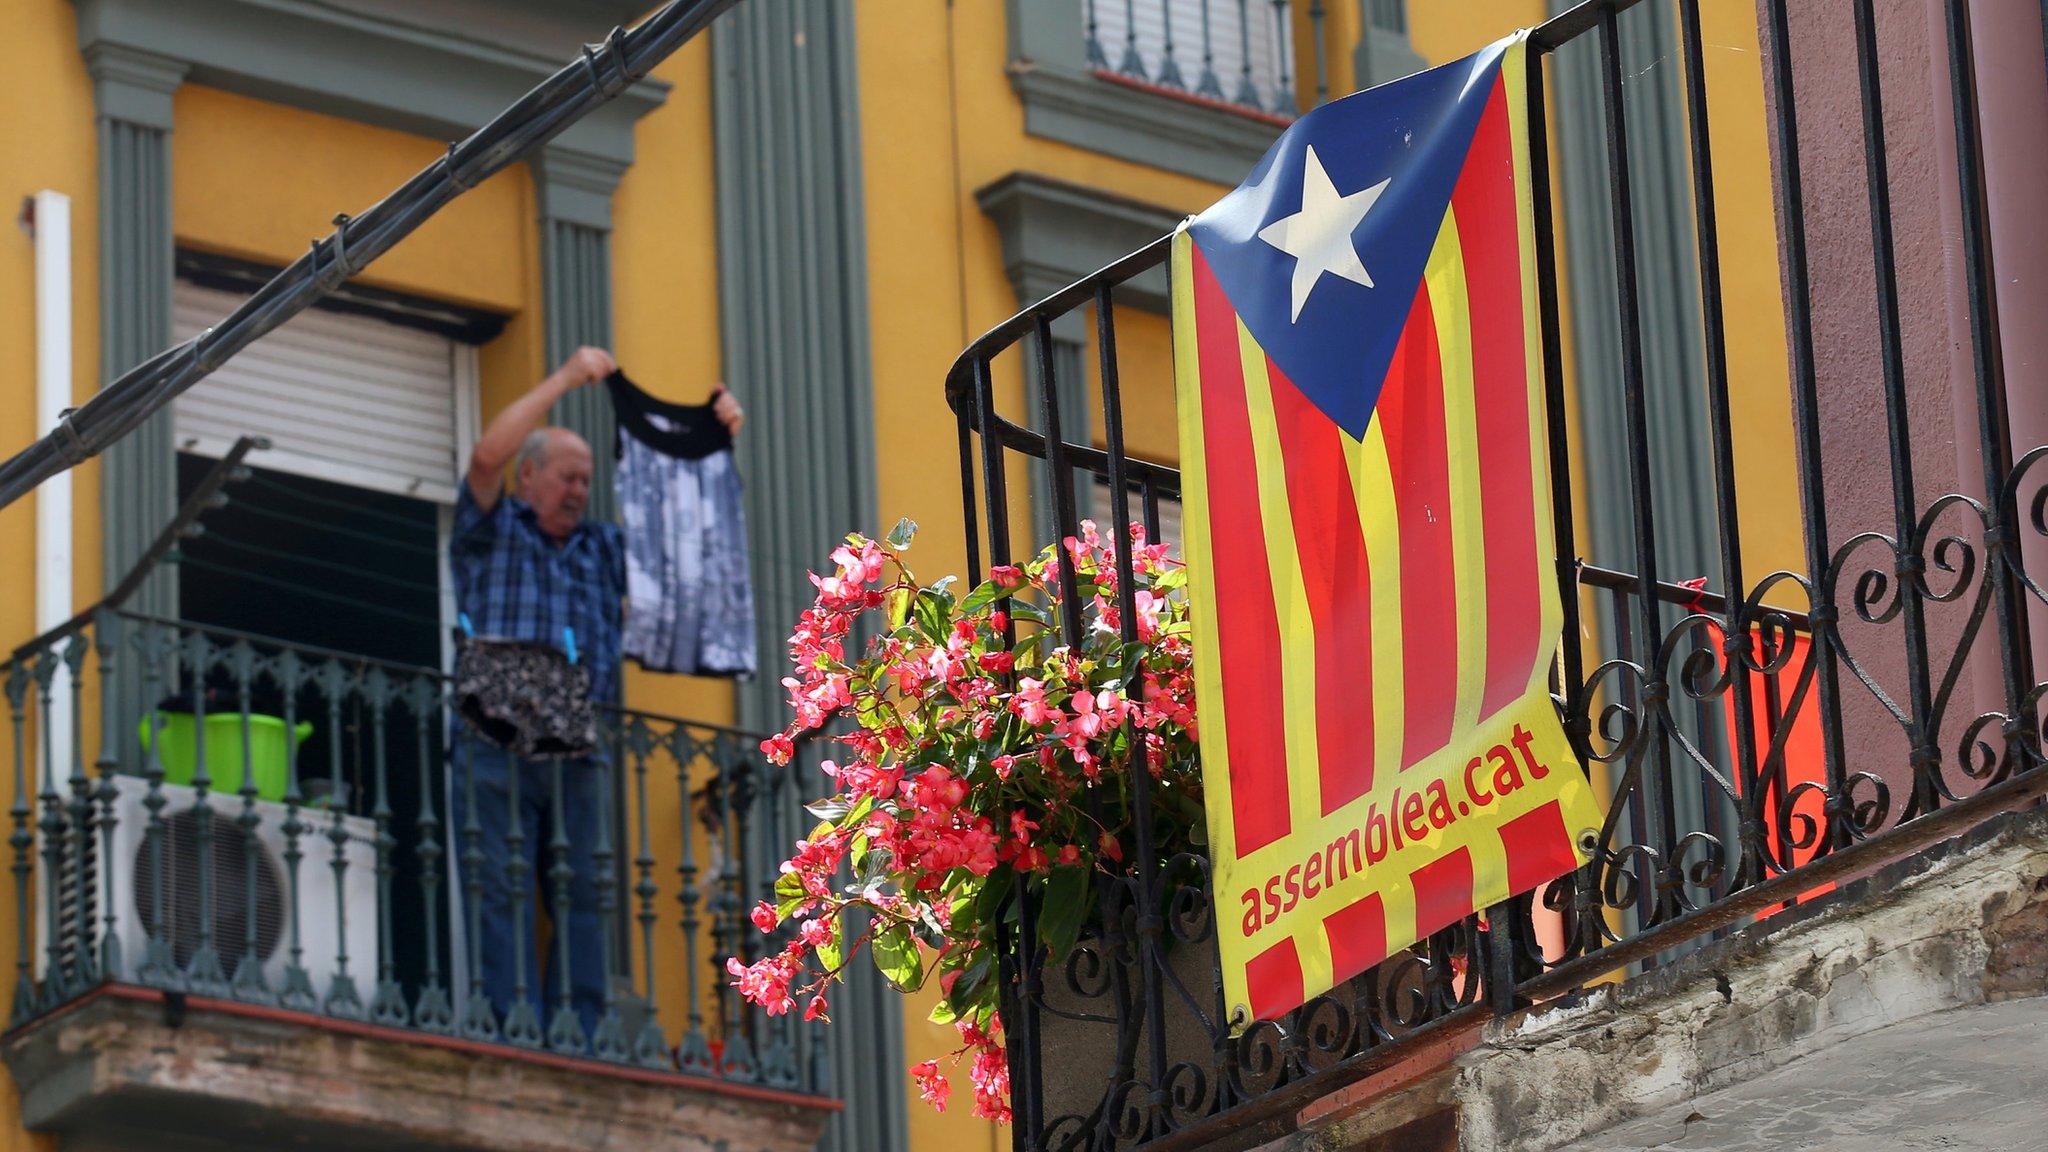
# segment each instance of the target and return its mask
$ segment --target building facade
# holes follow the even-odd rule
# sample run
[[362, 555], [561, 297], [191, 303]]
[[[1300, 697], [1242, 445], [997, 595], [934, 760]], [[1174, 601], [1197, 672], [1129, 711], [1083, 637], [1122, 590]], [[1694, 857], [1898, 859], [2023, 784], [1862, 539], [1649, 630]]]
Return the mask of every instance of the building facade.
[[[698, 40], [526, 161], [472, 189], [317, 310], [239, 358], [102, 457], [0, 515], [0, 638], [11, 651], [97, 604], [141, 565], [124, 617], [17, 664], [12, 783], [18, 899], [0, 902], [0, 938], [22, 941], [0, 994], [13, 993], [17, 1087], [0, 1120], [13, 1146], [137, 1147], [136, 1119], [106, 1120], [123, 1102], [169, 1100], [192, 1147], [230, 1146], [304, 1128], [551, 1148], [602, 1131], [801, 1146], [819, 1132], [839, 1152], [1006, 1147], [1010, 1132], [918, 1103], [901, 1070], [952, 1049], [953, 1031], [867, 978], [836, 999], [834, 1028], [740, 1020], [714, 959], [751, 944], [743, 912], [803, 824], [795, 803], [825, 781], [746, 767], [751, 736], [785, 721], [777, 660], [815, 569], [843, 533], [917, 520], [921, 571], [960, 571], [968, 532], [941, 383], [958, 350], [1011, 313], [1149, 243], [1235, 186], [1293, 115], [1321, 100], [1457, 58], [1568, 7], [1539, 0], [745, 0]], [[644, 15], [640, 0], [193, 0], [24, 0], [0, 55], [0, 188], [33, 207], [0, 247], [0, 452], [12, 453], [111, 378], [211, 323], [347, 213], [370, 205], [613, 27]], [[481, 425], [582, 343], [608, 346], [643, 387], [689, 404], [725, 380], [750, 413], [740, 442], [764, 674], [750, 683], [627, 672], [616, 809], [614, 978], [622, 1027], [662, 1034], [653, 1048], [504, 1042], [420, 1006], [435, 988], [462, 1000], [460, 829], [449, 825], [421, 670], [445, 668], [454, 610], [442, 556], [461, 468]], [[161, 1041], [175, 999], [202, 1075], [152, 1081], [146, 1057], [84, 1077], [37, 1041], [104, 970], [74, 956], [75, 919], [119, 893], [75, 879], [152, 733], [183, 668], [220, 670], [240, 716], [268, 683], [280, 709], [314, 708], [302, 800], [323, 780], [322, 820], [362, 820], [371, 854], [337, 868], [328, 938], [355, 950], [364, 1003], [237, 1014], [156, 985], [145, 1011], [95, 1006], [94, 1032]], [[1706, 375], [1726, 377], [1745, 568], [1805, 570], [1797, 471], [1766, 53], [1753, 5], [1701, 4], [1726, 347], [1706, 346], [1676, 10], [1643, 3], [1620, 20], [1640, 279], [1642, 372], [1659, 449], [1646, 461], [1666, 579], [1720, 574]], [[1633, 570], [1623, 360], [1609, 224], [1610, 152], [1598, 105], [1602, 76], [1589, 42], [1559, 49], [1551, 74], [1565, 388], [1579, 555], [1598, 568]], [[1126, 443], [1135, 457], [1176, 464], [1165, 279], [1119, 289]], [[1076, 314], [1054, 322], [1051, 349], [1065, 413], [1100, 412], [1094, 335]], [[540, 1102], [465, 1137], [419, 1120], [446, 1098], [480, 1110], [492, 1091]], [[253, 1028], [273, 1047], [266, 1083], [230, 1093], [214, 1087]], [[993, 366], [999, 409], [1032, 412], [1034, 367], [1020, 354]], [[614, 433], [595, 389], [567, 399], [556, 417], [601, 447]], [[185, 504], [220, 483], [229, 491], [168, 554], [144, 563]], [[1868, 247], [1842, 240], [1818, 288], [1823, 302], [1861, 290], [1848, 267]], [[310, 1104], [352, 1067], [381, 1092], [324, 1112]], [[1017, 512], [1043, 541], [1056, 525], [1020, 465]], [[1589, 590], [1588, 645], [1626, 646]], [[242, 436], [261, 436], [242, 479], [215, 471]], [[259, 934], [247, 910], [216, 946], [233, 981], [238, 933]], [[1853, 489], [1858, 450], [1847, 437], [1827, 445]], [[226, 1138], [205, 1120], [214, 1098], [240, 1125]], [[1813, 158], [1847, 183], [1858, 157]], [[311, 670], [279, 688], [284, 653]], [[391, 1070], [424, 1060], [416, 1093]], [[1083, 423], [1066, 438], [1101, 445], [1105, 430]], [[337, 972], [307, 961], [323, 998]], [[222, 822], [246, 810], [224, 791]]]

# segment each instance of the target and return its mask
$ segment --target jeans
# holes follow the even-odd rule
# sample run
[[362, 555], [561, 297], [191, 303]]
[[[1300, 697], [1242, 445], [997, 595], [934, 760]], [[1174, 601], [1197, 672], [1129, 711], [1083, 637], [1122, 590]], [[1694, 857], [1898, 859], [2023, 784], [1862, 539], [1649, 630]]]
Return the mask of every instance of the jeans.
[[[479, 876], [472, 877], [462, 856], [463, 883], [481, 886], [475, 920], [479, 937], [468, 942], [479, 956], [483, 989], [501, 1022], [507, 1021], [523, 978], [525, 994], [545, 1032], [562, 993], [561, 950], [566, 935], [569, 997], [587, 1040], [593, 1037], [604, 1009], [607, 976], [593, 852], [606, 813], [608, 764], [603, 758], [560, 761], [561, 811], [556, 811], [556, 760], [521, 760], [463, 730], [458, 736], [452, 802], [456, 852], [469, 848], [470, 782], [464, 775], [465, 765], [474, 775], [475, 815], [482, 860]], [[569, 877], [567, 923], [554, 923], [545, 957], [541, 954], [537, 925], [543, 910], [551, 920], [555, 917], [552, 843], [558, 817], [566, 834]], [[518, 849], [528, 868], [522, 878], [512, 874], [514, 820], [524, 840]], [[515, 907], [523, 914], [523, 933], [516, 922]]]

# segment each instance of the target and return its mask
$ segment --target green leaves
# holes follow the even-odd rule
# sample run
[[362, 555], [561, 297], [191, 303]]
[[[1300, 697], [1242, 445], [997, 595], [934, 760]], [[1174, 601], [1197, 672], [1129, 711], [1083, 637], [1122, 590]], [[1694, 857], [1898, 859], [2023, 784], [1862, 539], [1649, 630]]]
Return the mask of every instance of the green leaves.
[[835, 916], [832, 927], [832, 932], [825, 942], [818, 945], [815, 953], [819, 962], [827, 971], [835, 971], [844, 964], [842, 932]]
[[1038, 893], [1038, 929], [1041, 943], [1049, 949], [1054, 960], [1059, 960], [1072, 950], [1089, 907], [1090, 871], [1082, 866], [1067, 866], [1054, 869]]
[[922, 988], [925, 974], [921, 955], [914, 939], [907, 927], [901, 924], [892, 923], [876, 933], [870, 948], [877, 969], [898, 991], [913, 992]]
[[[784, 742], [808, 727], [847, 746], [837, 792], [807, 807], [817, 825], [773, 889], [791, 992], [820, 993], [864, 945], [880, 973], [899, 991], [913, 992], [937, 977], [945, 993], [931, 1020], [959, 1024], [971, 1044], [1000, 1044], [973, 1030], [989, 1030], [1004, 992], [1002, 944], [1016, 939], [1029, 886], [1036, 948], [1062, 961], [1102, 915], [1100, 887], [1127, 868], [1136, 774], [1145, 770], [1147, 741], [1159, 757], [1151, 799], [1158, 862], [1199, 843], [1205, 832], [1193, 724], [1194, 697], [1185, 573], [1147, 553], [1131, 576], [1151, 611], [1142, 641], [1127, 645], [1109, 621], [1118, 601], [1104, 590], [1113, 564], [1106, 537], [1086, 533], [1066, 552], [1058, 545], [976, 587], [919, 579], [904, 562], [918, 525], [904, 518], [881, 540], [854, 534], [833, 561], [845, 575], [823, 585], [790, 640], [805, 725], [791, 725]], [[1150, 696], [1141, 731], [1134, 725], [1057, 727], [1057, 719], [1112, 708], [1121, 715]], [[1012, 644], [991, 617], [1000, 610], [1014, 627]], [[1064, 562], [1073, 579], [1067, 588], [1050, 587]], [[1077, 639], [1063, 626], [1070, 611], [1081, 617]]]
[[850, 813], [850, 807], [842, 797], [835, 796], [816, 801], [805, 805], [804, 810], [820, 821], [836, 824]]
[[801, 878], [793, 872], [781, 874], [776, 881], [773, 891], [777, 901], [776, 908], [778, 920], [785, 920], [810, 899], [803, 886]]
[[991, 580], [985, 582], [971, 591], [959, 606], [959, 611], [964, 615], [972, 615], [985, 610], [998, 601], [1010, 594], [1012, 590], [1004, 587]]

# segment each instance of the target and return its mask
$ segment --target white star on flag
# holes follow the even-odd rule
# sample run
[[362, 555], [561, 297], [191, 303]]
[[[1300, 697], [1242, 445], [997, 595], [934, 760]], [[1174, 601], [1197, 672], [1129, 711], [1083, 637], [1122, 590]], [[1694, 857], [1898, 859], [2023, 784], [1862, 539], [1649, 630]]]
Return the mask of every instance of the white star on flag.
[[1351, 235], [1388, 186], [1390, 179], [1347, 195], [1338, 193], [1312, 146], [1307, 146], [1300, 209], [1296, 214], [1271, 222], [1258, 232], [1258, 238], [1296, 258], [1291, 285], [1291, 322], [1297, 321], [1313, 289], [1326, 272], [1370, 288], [1374, 286], [1352, 243]]

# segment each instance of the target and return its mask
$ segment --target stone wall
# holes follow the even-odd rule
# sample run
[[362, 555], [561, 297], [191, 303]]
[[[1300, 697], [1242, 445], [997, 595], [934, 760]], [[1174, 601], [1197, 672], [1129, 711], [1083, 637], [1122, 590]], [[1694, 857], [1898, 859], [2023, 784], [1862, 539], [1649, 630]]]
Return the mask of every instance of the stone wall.
[[[2048, 992], [2048, 810], [2004, 815], [1970, 834], [1846, 887], [1767, 926], [1751, 927], [1658, 972], [1495, 1022], [1472, 1049], [1388, 1094], [1347, 1103], [1268, 1151], [1312, 1152], [1534, 1152], [1655, 1147], [1690, 1124], [1719, 1120], [1742, 1128], [1722, 1142], [1703, 1142], [1696, 1131], [1679, 1146], [1724, 1149], [1798, 1146], [1764, 1134], [1762, 1121], [1794, 1113], [1813, 1098], [1794, 1074], [1833, 1086], [1827, 1100], [1846, 1124], [1885, 1115], [1888, 1123], [1933, 1122], [1958, 1092], [1990, 1093], [1992, 1099], [2026, 1099], [2019, 1077], [2039, 1078], [2048, 1038], [2031, 1026], [2039, 1004], [2014, 1004]], [[1889, 1044], [1922, 1058], [1912, 1086], [1928, 1095], [1924, 1109], [1854, 1059]], [[2030, 1049], [2035, 1058], [2011, 1063], [2013, 1080], [2002, 1092], [1972, 1051], [1990, 1036]], [[1995, 1147], [1989, 1112], [1971, 1111], [1941, 1122], [1963, 1126], [1943, 1147]], [[1782, 1091], [1773, 1092], [1773, 1076], [1787, 1077]], [[1748, 1116], [1729, 1116], [1740, 1100]]]
[[222, 1152], [290, 1147], [306, 1152], [369, 1148], [445, 1152], [810, 1152], [823, 1132], [832, 1102], [535, 1052], [516, 1052], [369, 1027], [185, 1004], [142, 989], [110, 988], [10, 1034], [0, 1047], [22, 1093], [23, 1122], [30, 1131], [55, 1134], [64, 1152], [146, 1148], [154, 1152]]

